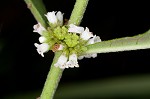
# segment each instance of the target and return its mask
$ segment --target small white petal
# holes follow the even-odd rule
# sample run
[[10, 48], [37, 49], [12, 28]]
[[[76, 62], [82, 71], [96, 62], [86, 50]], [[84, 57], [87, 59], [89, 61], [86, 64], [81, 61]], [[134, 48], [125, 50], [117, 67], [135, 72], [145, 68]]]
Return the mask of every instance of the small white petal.
[[79, 55], [78, 60], [82, 60], [84, 57], [85, 56], [80, 56]]
[[77, 59], [77, 55], [75, 54], [71, 54], [69, 57], [69, 61], [66, 63], [67, 67], [74, 68], [75, 67], [79, 67]]
[[101, 40], [99, 36], [94, 35], [94, 37], [90, 39], [89, 40], [87, 44], [87, 45], [92, 44], [99, 42], [101, 42]]
[[44, 53], [48, 51], [49, 49], [49, 45], [47, 43], [39, 44], [36, 43], [34, 44], [37, 48], [37, 52], [43, 57], [44, 57]]
[[60, 23], [61, 27], [63, 24], [63, 15], [59, 10], [56, 15], [57, 18]]
[[82, 27], [77, 26], [73, 24], [70, 24], [69, 27], [68, 32], [79, 33], [80, 33], [84, 32], [84, 28]]
[[84, 55], [85, 58], [91, 58], [91, 55], [89, 54]]
[[93, 53], [95, 54], [87, 54], [83, 56], [86, 58], [96, 58], [97, 57], [97, 53]]
[[60, 67], [58, 68], [65, 69], [66, 68], [66, 64], [68, 57], [67, 59], [66, 55], [62, 54], [58, 59], [57, 63], [54, 64], [55, 67]]
[[86, 27], [85, 31], [81, 33], [80, 37], [84, 40], [87, 40], [91, 38], [92, 37], [93, 37], [92, 31], [91, 33], [87, 27]]
[[[94, 37], [90, 38], [88, 41], [87, 45], [93, 44], [99, 42], [101, 42], [101, 40], [99, 36], [94, 35]], [[96, 58], [97, 57], [97, 53], [92, 53], [94, 54], [88, 54], [81, 56], [78, 57], [79, 60], [83, 59], [84, 57], [87, 58]]]
[[96, 38], [94, 40], [95, 43], [100, 42], [101, 42], [101, 40], [99, 36], [96, 36]]
[[91, 57], [96, 58], [97, 57], [97, 53], [95, 53], [91, 55], [93, 56]]
[[96, 39], [96, 34], [93, 38], [89, 39], [88, 43], [87, 44], [87, 45], [96, 43], [94, 41], [95, 37]]
[[46, 40], [46, 38], [42, 36], [40, 38], [39, 36], [39, 41], [40, 43], [44, 43]]
[[54, 24], [57, 23], [57, 18], [55, 14], [57, 12], [53, 11], [51, 12], [49, 12], [45, 15], [50, 23]]
[[36, 32], [40, 34], [41, 36], [42, 34], [42, 32], [46, 30], [40, 23], [37, 24], [32, 27], [34, 28], [33, 32]]
[[78, 57], [79, 60], [82, 60], [84, 58], [96, 58], [97, 57], [97, 53], [93, 53], [95, 54], [88, 54], [81, 56]]
[[69, 68], [74, 68], [73, 62], [72, 61], [68, 61], [66, 64], [66, 67], [68, 68], [71, 67]]

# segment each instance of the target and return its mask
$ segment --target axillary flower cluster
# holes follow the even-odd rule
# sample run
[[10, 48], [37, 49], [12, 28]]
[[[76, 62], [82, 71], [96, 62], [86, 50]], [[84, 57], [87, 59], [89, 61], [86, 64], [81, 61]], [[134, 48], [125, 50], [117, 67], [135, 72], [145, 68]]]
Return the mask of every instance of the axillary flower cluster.
[[39, 41], [41, 44], [34, 43], [35, 47], [36, 45], [37, 51], [42, 57], [44, 57], [44, 53], [49, 52], [47, 51], [51, 50], [54, 52], [62, 50], [63, 51], [62, 54], [58, 59], [57, 63], [54, 64], [54, 66], [61, 68], [61, 69], [79, 67], [77, 59], [89, 58], [93, 57], [93, 58], [97, 57], [97, 53], [84, 55], [80, 56], [82, 55], [79, 54], [87, 50], [87, 45], [96, 43], [97, 42], [101, 42], [101, 40], [99, 36], [93, 35], [93, 33], [89, 31], [89, 30], [86, 26], [85, 30], [83, 27], [77, 26], [73, 24], [67, 25], [63, 24], [63, 12], [62, 14], [59, 10], [58, 12], [52, 11], [53, 12], [48, 12], [45, 16], [47, 17], [49, 25], [49, 27], [45, 28], [39, 23], [33, 26], [34, 29], [33, 32], [36, 32], [40, 34]]

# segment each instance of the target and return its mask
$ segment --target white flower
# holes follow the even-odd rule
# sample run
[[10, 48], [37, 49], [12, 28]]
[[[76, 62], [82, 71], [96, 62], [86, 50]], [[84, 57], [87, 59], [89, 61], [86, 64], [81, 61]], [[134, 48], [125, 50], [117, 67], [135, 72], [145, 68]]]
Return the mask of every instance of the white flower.
[[37, 51], [40, 55], [41, 54], [42, 57], [44, 57], [44, 54], [43, 53], [47, 52], [49, 49], [49, 45], [46, 43], [39, 44], [35, 43], [34, 45], [37, 47]]
[[92, 53], [94, 54], [89, 54], [83, 55], [78, 57], [79, 60], [82, 60], [84, 58], [96, 58], [97, 57], [97, 53]]
[[83, 56], [86, 58], [96, 58], [97, 57], [97, 53], [92, 53], [94, 54], [87, 54]]
[[54, 64], [55, 67], [60, 67], [58, 68], [65, 69], [66, 68], [66, 64], [68, 57], [67, 59], [66, 55], [62, 54], [58, 59], [57, 63]]
[[101, 42], [101, 40], [99, 36], [94, 35], [94, 37], [90, 39], [89, 40], [87, 44], [87, 45], [92, 44], [99, 42]]
[[80, 33], [84, 32], [84, 28], [82, 27], [77, 26], [73, 24], [70, 24], [69, 27], [68, 32], [79, 33]]
[[36, 32], [40, 34], [41, 36], [42, 34], [42, 32], [46, 30], [40, 23], [37, 24], [32, 27], [34, 28], [33, 32]]
[[57, 12], [53, 11], [51, 12], [49, 12], [45, 15], [50, 23], [54, 24], [57, 23], [57, 18], [55, 14]]
[[92, 31], [91, 33], [87, 27], [86, 27], [85, 31], [81, 33], [80, 38], [84, 39], [82, 40], [87, 40], [91, 38], [92, 37], [93, 37]]
[[77, 59], [77, 55], [76, 54], [72, 54], [69, 56], [69, 60], [66, 64], [66, 68], [68, 68], [71, 67], [69, 68], [79, 67]]
[[78, 60], [82, 60], [84, 58], [84, 54], [83, 56], [79, 56], [78, 59]]
[[94, 40], [94, 43], [101, 42], [100, 36], [96, 36]]
[[63, 24], [63, 15], [59, 10], [56, 15], [57, 18], [60, 23], [61, 27]]
[[39, 41], [40, 43], [44, 43], [46, 40], [47, 39], [43, 36], [41, 36], [40, 38], [39, 36]]
[[80, 38], [84, 39], [82, 40], [87, 40], [91, 38], [92, 37], [93, 37], [92, 31], [91, 33], [87, 27], [86, 27], [85, 31], [83, 27], [80, 27], [73, 24], [70, 24], [69, 27], [68, 32], [79, 33], [80, 34]]
[[57, 13], [54, 11], [50, 12], [49, 12], [45, 15], [50, 23], [55, 24], [59, 23], [57, 22], [59, 21], [62, 26], [63, 22], [63, 15], [59, 10]]
[[[93, 44], [99, 42], [101, 42], [101, 40], [99, 36], [94, 35], [94, 37], [90, 38], [87, 43], [87, 45]], [[94, 54], [88, 54], [81, 56], [78, 57], [79, 60], [83, 59], [84, 57], [87, 58], [96, 58], [97, 57], [97, 53], [92, 53]]]

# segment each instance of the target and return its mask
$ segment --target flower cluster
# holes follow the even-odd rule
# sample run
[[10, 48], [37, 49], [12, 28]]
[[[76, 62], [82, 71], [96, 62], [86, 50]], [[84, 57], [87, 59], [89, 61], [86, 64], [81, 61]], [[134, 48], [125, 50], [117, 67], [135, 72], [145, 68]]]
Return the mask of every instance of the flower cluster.
[[97, 42], [101, 42], [101, 40], [99, 36], [93, 35], [93, 33], [89, 31], [88, 27], [84, 28], [79, 26], [73, 25], [75, 24], [65, 25], [63, 23], [63, 15], [60, 11], [56, 12], [52, 11], [54, 12], [49, 12], [45, 15], [47, 18], [48, 19], [49, 27], [45, 28], [39, 23], [33, 26], [34, 29], [33, 32], [36, 32], [40, 34], [39, 41], [41, 44], [34, 43], [35, 47], [36, 45], [37, 51], [42, 57], [44, 57], [44, 53], [49, 52], [47, 51], [51, 50], [54, 52], [62, 50], [63, 51], [62, 55], [58, 58], [58, 61], [53, 65], [57, 67], [58, 67], [62, 69], [69, 68], [79, 67], [77, 59], [89, 58], [93, 57], [93, 58], [97, 57], [97, 53], [84, 55], [82, 56], [79, 54], [87, 50], [87, 45], [96, 43]]

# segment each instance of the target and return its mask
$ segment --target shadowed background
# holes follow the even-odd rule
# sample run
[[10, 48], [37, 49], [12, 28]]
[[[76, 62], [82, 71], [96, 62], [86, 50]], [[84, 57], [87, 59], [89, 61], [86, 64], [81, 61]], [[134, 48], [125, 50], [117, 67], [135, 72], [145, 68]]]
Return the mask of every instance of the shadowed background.
[[[27, 8], [26, 4], [21, 0], [1, 0], [0, 3], [0, 69], [0, 99], [34, 99], [40, 95], [42, 89], [48, 72], [53, 58], [53, 54], [50, 50], [47, 54], [46, 52], [44, 59], [38, 54], [34, 45], [35, 42], [38, 42], [39, 35], [37, 33], [33, 33], [33, 25], [37, 23], [33, 17], [31, 13]], [[149, 49], [145, 50], [132, 51], [116, 53], [99, 54], [96, 59], [86, 59], [79, 61], [80, 68], [66, 69], [63, 74], [58, 90], [56, 93], [56, 99], [106, 99], [104, 98], [117, 99], [121, 98], [124, 99], [128, 99], [150, 97], [150, 79], [149, 62], [150, 50]], [[132, 4], [131, 2], [107, 2], [95, 0], [90, 0], [84, 17], [81, 26], [88, 27], [95, 34], [101, 37], [102, 41], [122, 37], [129, 36], [133, 36], [142, 33], [146, 31], [150, 28], [150, 17], [148, 9], [149, 9], [145, 2], [137, 2]], [[69, 19], [75, 0], [44, 0], [45, 6], [46, 4], [47, 11], [63, 11], [65, 19]]]

